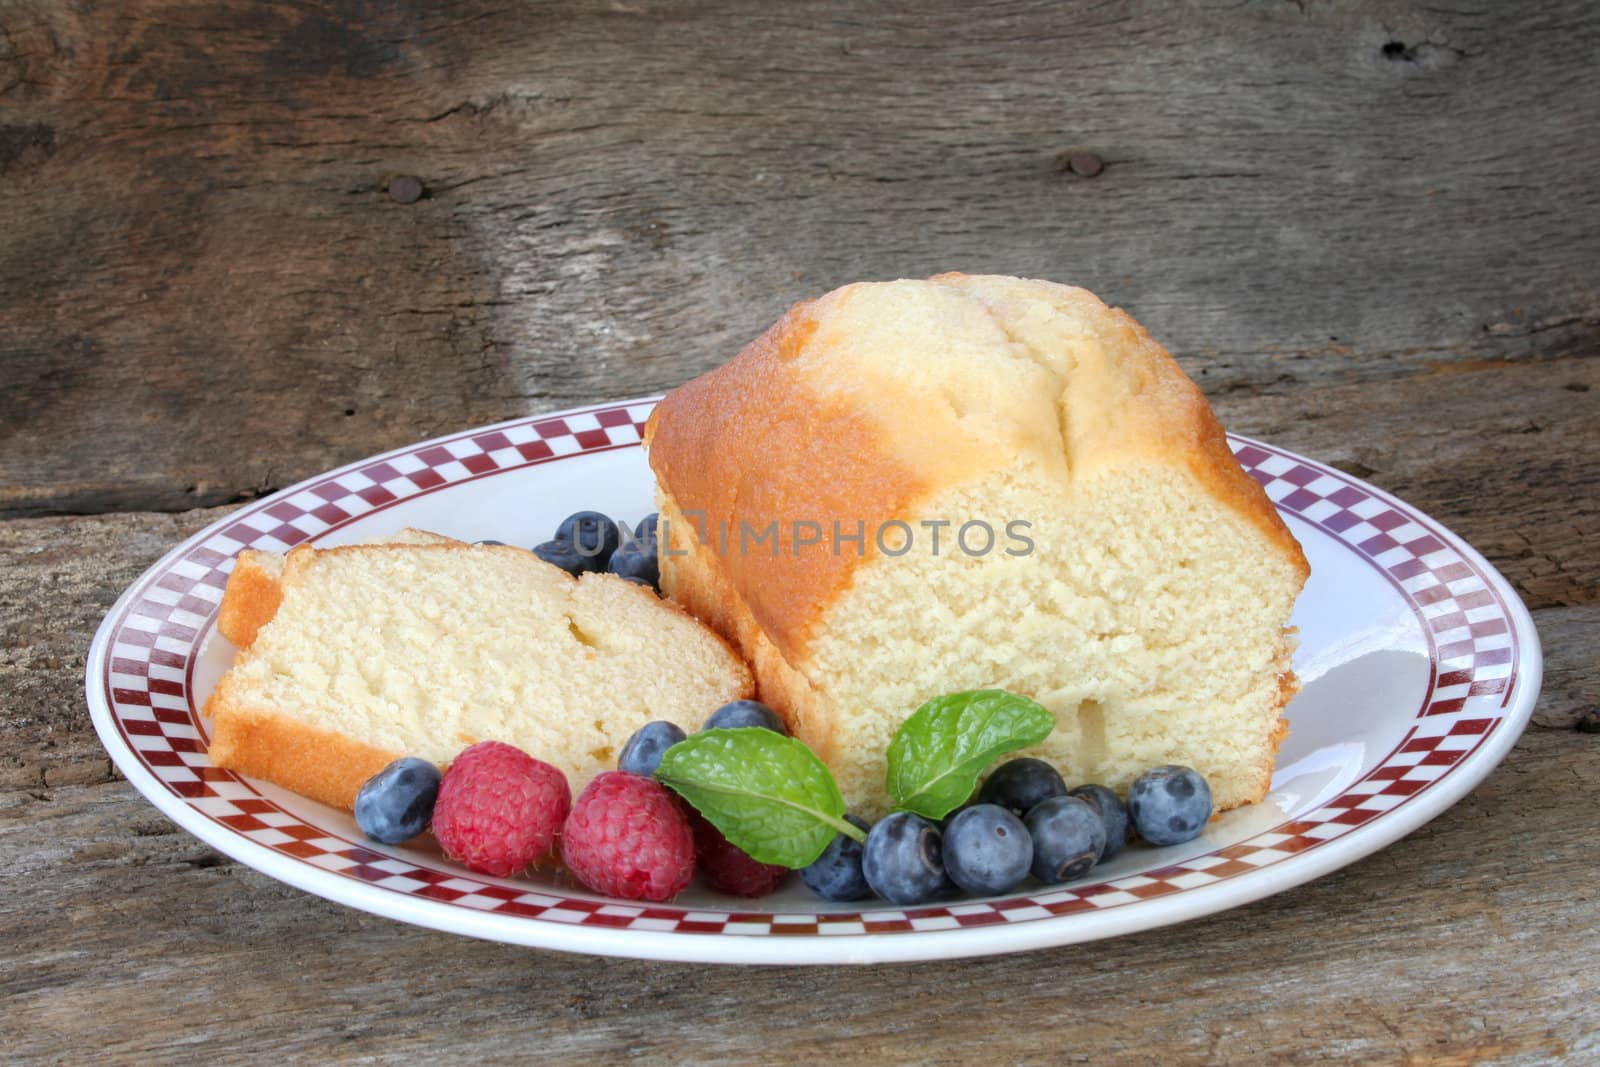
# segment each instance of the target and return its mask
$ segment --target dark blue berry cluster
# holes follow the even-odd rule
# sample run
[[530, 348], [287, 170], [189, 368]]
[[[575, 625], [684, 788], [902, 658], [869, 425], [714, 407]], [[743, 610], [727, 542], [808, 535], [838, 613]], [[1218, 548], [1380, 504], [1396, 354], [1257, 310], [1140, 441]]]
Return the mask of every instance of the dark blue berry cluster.
[[533, 552], [542, 559], [576, 576], [589, 572], [608, 572], [659, 591], [658, 517], [654, 513], [641, 520], [625, 538], [625, 528], [598, 511], [581, 511], [567, 517], [558, 527], [553, 538], [534, 547]]
[[1178, 844], [1198, 836], [1212, 814], [1211, 794], [1203, 777], [1189, 767], [1165, 766], [1146, 771], [1131, 785], [1128, 804], [1103, 784], [1088, 784], [1069, 789], [1057, 771], [1041, 760], [1021, 757], [1000, 765], [983, 784], [974, 800], [938, 823], [909, 812], [895, 812], [871, 827], [864, 847], [842, 834], [816, 862], [802, 871], [802, 878], [818, 895], [833, 901], [856, 900], [872, 895], [902, 906], [923, 903], [959, 895], [990, 896], [1011, 892], [1030, 875], [1049, 886], [1082, 878], [1094, 866], [1119, 854], [1134, 834], [1154, 845]]

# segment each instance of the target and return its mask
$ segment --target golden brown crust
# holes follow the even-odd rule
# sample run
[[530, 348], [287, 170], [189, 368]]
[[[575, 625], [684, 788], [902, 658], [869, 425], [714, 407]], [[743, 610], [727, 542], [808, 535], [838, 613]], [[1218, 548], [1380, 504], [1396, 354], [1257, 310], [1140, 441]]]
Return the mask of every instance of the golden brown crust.
[[662, 553], [662, 590], [669, 598], [728, 640], [734, 652], [742, 656], [754, 674], [754, 696], [780, 712], [791, 734], [803, 741], [826, 762], [832, 758], [836, 744], [830, 706], [819, 697], [807, 679], [788, 662], [751, 613], [718, 564], [715, 554], [689, 534], [693, 525], [684, 521], [674, 499], [662, 490], [658, 497], [664, 546]]
[[1079, 362], [1068, 376], [1066, 404], [1076, 416], [1090, 405], [1099, 432], [1088, 440], [1076, 439], [1068, 446], [1075, 470], [1134, 455], [1144, 455], [1180, 464], [1217, 500], [1251, 523], [1300, 574], [1302, 583], [1310, 572], [1304, 553], [1261, 486], [1242, 469], [1228, 445], [1225, 432], [1204, 395], [1165, 348], [1124, 309], [1108, 307], [1087, 291], [1053, 283], [948, 273], [929, 279], [984, 303], [999, 322], [1022, 313], [1019, 292], [1081, 321], [1100, 339], [1103, 358]]
[[[1218, 812], [1246, 804], [1261, 802], [1269, 793], [1277, 754], [1290, 732], [1290, 721], [1281, 715], [1273, 724], [1272, 731], [1256, 772], [1256, 784], [1251, 792], [1235, 803], [1219, 807]], [[1294, 645], [1294, 632], [1292, 628], [1285, 631], [1283, 644], [1274, 665], [1277, 674], [1278, 692], [1276, 709], [1281, 713], [1300, 689], [1299, 679], [1290, 666]]]
[[[645, 430], [645, 443], [659, 484], [669, 488], [677, 508], [686, 515], [688, 528], [711, 545], [720, 544], [724, 531], [734, 547], [717, 553], [731, 588], [781, 654], [793, 662], [820, 613], [861, 562], [853, 551], [835, 553], [822, 542], [799, 550], [755, 540], [775, 522], [777, 537], [791, 531], [795, 522], [838, 516], [848, 525], [860, 521], [865, 532], [900, 514], [929, 487], [913, 469], [887, 455], [878, 430], [867, 417], [837, 400], [817, 397], [785, 369], [816, 331], [809, 303], [797, 306], [729, 363], [673, 391], [655, 408]], [[738, 551], [738, 539], [747, 526], [751, 532], [750, 550]], [[740, 644], [748, 659], [754, 651]]]
[[214, 733], [208, 750], [212, 764], [243, 775], [264, 779], [305, 797], [349, 811], [362, 784], [402, 754], [386, 751], [338, 733], [314, 728], [298, 720], [236, 702], [220, 685], [207, 702], [205, 714], [213, 719]]
[[281, 558], [248, 548], [240, 553], [229, 576], [219, 608], [217, 625], [220, 633], [238, 648], [247, 648], [254, 643], [257, 633], [276, 613], [281, 603], [282, 591], [280, 582]]

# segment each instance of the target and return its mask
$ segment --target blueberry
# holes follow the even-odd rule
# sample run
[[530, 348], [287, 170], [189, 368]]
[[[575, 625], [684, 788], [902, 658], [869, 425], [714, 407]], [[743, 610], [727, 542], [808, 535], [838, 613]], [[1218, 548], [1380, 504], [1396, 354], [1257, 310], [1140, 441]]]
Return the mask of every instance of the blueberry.
[[1146, 771], [1136, 778], [1129, 791], [1128, 809], [1135, 827], [1140, 836], [1151, 843], [1160, 846], [1183, 843], [1197, 837], [1210, 819], [1213, 807], [1210, 789], [1204, 778], [1192, 768], [1176, 765], [1163, 765]]
[[702, 729], [757, 727], [763, 728], [787, 735], [788, 731], [782, 720], [772, 708], [758, 701], [745, 699], [733, 701], [717, 709], [706, 721]]
[[554, 540], [570, 542], [578, 554], [596, 561], [593, 570], [604, 570], [612, 555], [621, 544], [621, 535], [616, 523], [604, 514], [593, 511], [580, 511], [569, 516], [560, 524], [554, 536]]
[[1033, 844], [1027, 828], [1017, 816], [1000, 805], [981, 803], [964, 809], [950, 821], [943, 838], [945, 869], [954, 883], [970, 894], [985, 896], [1008, 892], [1023, 880], [1029, 872], [1033, 857]]
[[625, 744], [618, 758], [618, 768], [623, 771], [648, 776], [654, 775], [666, 750], [686, 737], [685, 732], [673, 723], [659, 720], [648, 723], [633, 734]]
[[502, 541], [490, 539], [485, 539], [473, 542], [474, 545], [485, 546], [483, 545], [494, 546], [504, 546], [507, 544]]
[[634, 534], [635, 540], [655, 542], [658, 538], [658, 526], [659, 518], [658, 513], [651, 513], [639, 522], [635, 529]]
[[1024, 821], [1033, 841], [1032, 873], [1043, 883], [1056, 884], [1077, 878], [1089, 871], [1097, 861], [1105, 847], [1105, 828], [1100, 816], [1091, 806], [1079, 797], [1062, 795], [1046, 799], [1029, 811]]
[[1110, 860], [1120, 853], [1129, 838], [1130, 821], [1127, 809], [1118, 794], [1104, 785], [1096, 784], [1086, 784], [1070, 790], [1069, 795], [1078, 797], [1086, 802], [1100, 817], [1106, 829], [1106, 843], [1099, 861]]
[[[818, 896], [831, 901], [850, 901], [864, 899], [872, 894], [863, 872], [863, 846], [852, 838], [840, 832], [817, 859], [800, 871], [801, 880]], [[846, 814], [845, 819], [862, 830], [871, 830], [870, 824], [858, 816]]]
[[1067, 788], [1060, 774], [1046, 762], [1035, 758], [1025, 757], [1004, 762], [990, 774], [978, 794], [979, 802], [994, 804], [1004, 808], [1020, 818], [1045, 799], [1066, 794]]
[[659, 568], [655, 542], [631, 540], [616, 551], [611, 557], [607, 568], [610, 572], [626, 578], [640, 579], [655, 588], [659, 582]]
[[575, 576], [586, 572], [602, 570], [604, 564], [597, 564], [594, 557], [580, 554], [570, 541], [554, 540], [539, 544], [532, 550], [537, 557], [562, 569]]
[[873, 826], [863, 850], [862, 867], [866, 881], [878, 896], [891, 903], [909, 905], [926, 902], [952, 894], [956, 889], [944, 867], [941, 836], [936, 826], [924, 818], [908, 812], [894, 812]]
[[441, 779], [440, 771], [434, 764], [419, 758], [407, 757], [392, 762], [360, 788], [354, 806], [355, 820], [362, 831], [374, 841], [391, 844], [403, 842], [422, 832], [430, 823]]

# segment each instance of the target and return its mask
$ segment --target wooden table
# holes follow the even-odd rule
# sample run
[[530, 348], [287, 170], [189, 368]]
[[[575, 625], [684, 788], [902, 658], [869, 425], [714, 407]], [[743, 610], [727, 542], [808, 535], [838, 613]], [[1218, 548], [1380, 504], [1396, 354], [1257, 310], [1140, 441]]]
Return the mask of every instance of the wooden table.
[[[1600, 949], [1594, 857], [1600, 737], [1573, 728], [1600, 698], [1600, 433], [1600, 89], [1600, 10], [1586, 1], [1428, 6], [1396, 0], [1236, 4], [587, 2], [540, 5], [0, 0], [0, 944], [0, 1048], [24, 1060], [511, 1058], [590, 1063], [638, 1055], [681, 1061], [1305, 1063], [1333, 1060], [1442, 1064], [1600, 1061]], [[168, 547], [237, 504], [334, 465], [442, 432], [556, 407], [664, 390], [725, 359], [793, 302], [844, 282], [958, 269], [1069, 279], [1129, 309], [1178, 354], [1230, 428], [1312, 455], [1394, 491], [1454, 528], [1501, 567], [1533, 610], [1548, 656], [1543, 700], [1516, 750], [1473, 795], [1398, 845], [1302, 888], [1205, 920], [1122, 939], [1003, 958], [875, 968], [735, 969], [584, 958], [477, 942], [373, 918], [274, 883], [179, 832], [112, 770], [81, 696], [86, 648], [115, 596]]]

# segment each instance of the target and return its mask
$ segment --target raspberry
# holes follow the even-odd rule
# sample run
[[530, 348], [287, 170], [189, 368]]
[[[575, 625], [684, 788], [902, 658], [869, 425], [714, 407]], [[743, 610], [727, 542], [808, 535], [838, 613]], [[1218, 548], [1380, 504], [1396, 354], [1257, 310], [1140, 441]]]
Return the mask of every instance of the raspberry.
[[631, 900], [666, 901], [685, 888], [693, 877], [695, 859], [693, 834], [672, 793], [655, 780], [616, 770], [597, 775], [580, 793], [562, 830], [562, 859], [581, 883], [599, 893]]
[[508, 744], [486, 740], [462, 750], [442, 778], [432, 821], [433, 832], [447, 855], [470, 869], [499, 877], [509, 877], [547, 853], [571, 806], [570, 788], [562, 772]]
[[760, 863], [729, 841], [713, 824], [691, 809], [690, 819], [698, 862], [707, 882], [711, 887], [734, 896], [750, 898], [763, 896], [773, 891], [789, 872], [785, 867]]

